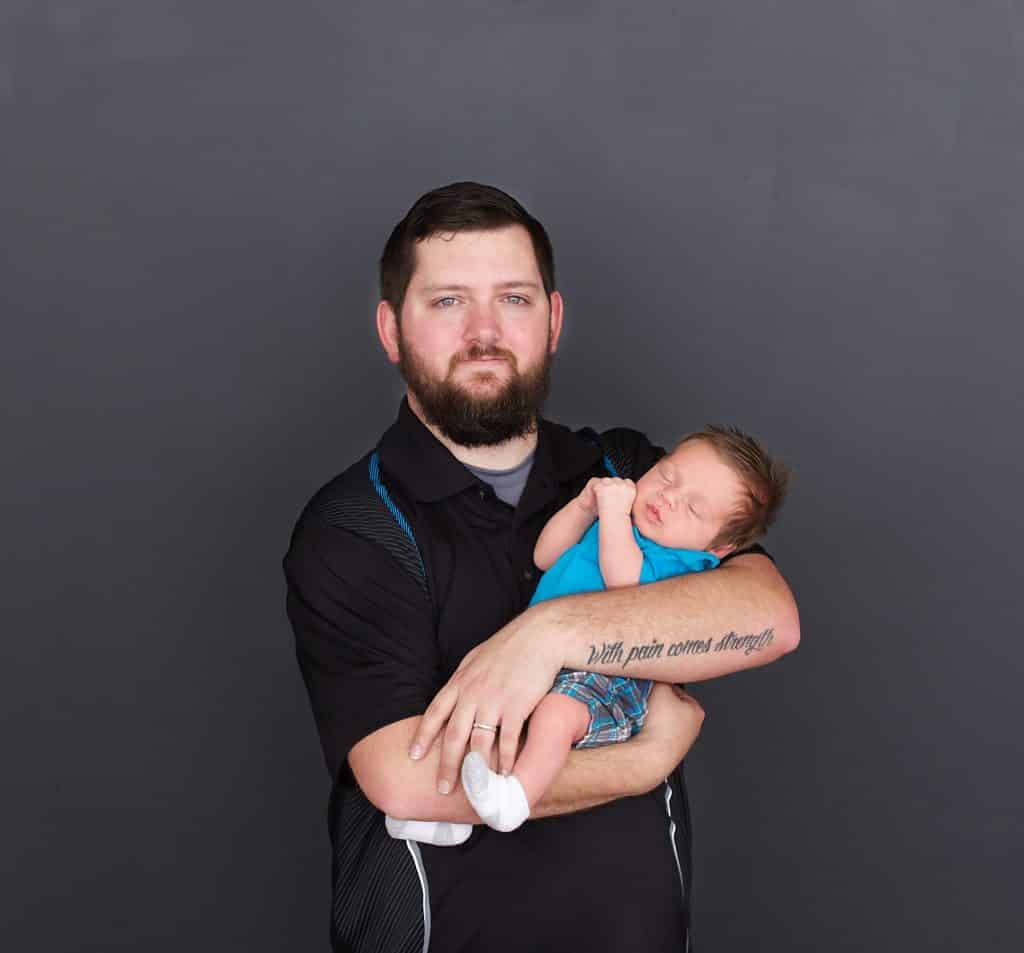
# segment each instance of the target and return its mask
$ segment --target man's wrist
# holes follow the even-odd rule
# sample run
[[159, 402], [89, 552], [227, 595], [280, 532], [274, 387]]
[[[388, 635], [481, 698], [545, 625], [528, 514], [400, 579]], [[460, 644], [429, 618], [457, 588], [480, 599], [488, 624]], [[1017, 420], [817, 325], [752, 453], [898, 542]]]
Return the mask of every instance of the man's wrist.
[[560, 598], [537, 603], [529, 609], [532, 624], [527, 631], [529, 639], [523, 651], [537, 652], [545, 658], [556, 674], [563, 668], [571, 667], [568, 662], [569, 657], [574, 655], [574, 635], [564, 603], [570, 600]]

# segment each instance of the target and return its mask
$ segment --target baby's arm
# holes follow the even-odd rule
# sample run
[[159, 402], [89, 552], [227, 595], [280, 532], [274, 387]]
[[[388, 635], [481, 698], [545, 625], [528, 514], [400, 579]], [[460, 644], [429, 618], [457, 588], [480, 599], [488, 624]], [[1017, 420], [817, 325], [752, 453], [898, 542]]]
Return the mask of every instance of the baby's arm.
[[594, 495], [594, 485], [598, 482], [597, 478], [592, 478], [580, 494], [563, 507], [547, 522], [538, 539], [534, 553], [534, 562], [539, 569], [546, 571], [572, 546], [579, 542], [584, 533], [592, 524], [598, 513], [596, 499]]
[[636, 487], [633, 481], [614, 478], [601, 478], [595, 486], [599, 517], [599, 563], [603, 579], [608, 589], [638, 585], [643, 563], [643, 555], [634, 537], [631, 518], [631, 508], [636, 495]]

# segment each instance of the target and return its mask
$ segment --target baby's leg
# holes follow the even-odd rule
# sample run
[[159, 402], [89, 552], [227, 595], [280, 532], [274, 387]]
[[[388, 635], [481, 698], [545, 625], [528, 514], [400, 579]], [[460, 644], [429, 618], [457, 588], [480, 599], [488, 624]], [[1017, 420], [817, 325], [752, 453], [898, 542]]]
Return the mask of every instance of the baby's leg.
[[563, 766], [573, 743], [585, 735], [590, 721], [589, 710], [585, 704], [562, 694], [553, 693], [546, 696], [531, 715], [527, 741], [515, 764], [515, 773], [505, 778], [490, 770], [481, 755], [471, 751], [464, 760], [461, 775], [466, 795], [482, 820], [497, 831], [512, 831], [523, 823]]
[[561, 770], [574, 743], [585, 736], [590, 722], [590, 711], [585, 703], [563, 694], [550, 692], [537, 706], [530, 718], [526, 743], [519, 755], [514, 766], [514, 775], [522, 786], [531, 808], [537, 803]]

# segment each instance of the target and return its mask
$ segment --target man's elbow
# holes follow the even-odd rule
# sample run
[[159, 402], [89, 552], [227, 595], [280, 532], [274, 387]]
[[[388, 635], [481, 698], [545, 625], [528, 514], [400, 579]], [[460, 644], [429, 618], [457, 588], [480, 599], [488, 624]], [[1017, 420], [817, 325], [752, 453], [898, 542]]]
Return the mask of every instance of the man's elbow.
[[789, 604], [780, 611], [776, 623], [773, 627], [774, 643], [780, 657], [795, 650], [800, 645], [800, 626], [799, 613], [794, 600], [790, 597]]
[[756, 574], [747, 577], [747, 581], [755, 581], [761, 588], [761, 607], [767, 611], [771, 629], [773, 656], [779, 657], [795, 650], [799, 645], [801, 635], [799, 613], [794, 596], [786, 581], [767, 557], [753, 554], [739, 557], [737, 569], [743, 572]]
[[405, 813], [409, 808], [407, 795], [408, 785], [401, 782], [404, 765], [399, 764], [394, 752], [386, 742], [391, 729], [386, 728], [357, 743], [349, 753], [348, 762], [355, 780], [365, 797], [379, 810], [391, 816], [404, 819], [415, 815]]
[[402, 818], [401, 791], [383, 775], [379, 772], [365, 766], [357, 766], [357, 759], [350, 759], [353, 775], [361, 791], [370, 803], [379, 810], [386, 814], [396, 817]]
[[384, 789], [376, 789], [374, 798], [367, 794], [367, 798], [378, 810], [391, 817], [402, 820], [421, 818], [424, 814], [422, 810], [417, 810], [404, 793], [391, 786]]
[[411, 732], [408, 727], [394, 731], [394, 726], [390, 726], [356, 745], [349, 754], [349, 764], [357, 784], [369, 802], [380, 811], [396, 819], [449, 819], [437, 816], [436, 798], [424, 785], [426, 773], [433, 769], [425, 763], [411, 761], [406, 752], [411, 739]]
[[426, 805], [416, 798], [417, 793], [413, 787], [407, 784], [395, 783], [394, 779], [371, 775], [360, 777], [359, 773], [353, 772], [357, 783], [369, 802], [381, 812], [391, 817], [403, 820], [427, 817], [429, 812]]

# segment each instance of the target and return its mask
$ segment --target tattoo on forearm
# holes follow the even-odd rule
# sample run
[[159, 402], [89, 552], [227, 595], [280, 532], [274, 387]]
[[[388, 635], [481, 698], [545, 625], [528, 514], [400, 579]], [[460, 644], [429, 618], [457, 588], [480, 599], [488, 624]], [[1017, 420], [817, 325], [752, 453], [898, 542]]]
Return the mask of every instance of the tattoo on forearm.
[[626, 647], [622, 641], [608, 643], [602, 642], [601, 647], [591, 644], [587, 665], [621, 663], [624, 669], [632, 662], [660, 658], [663, 654], [668, 657], [706, 654], [710, 652], [741, 651], [746, 656], [771, 644], [774, 639], [774, 630], [770, 627], [759, 633], [740, 636], [732, 630], [714, 642], [710, 636], [704, 640], [697, 639], [665, 644], [655, 639], [648, 643]]

